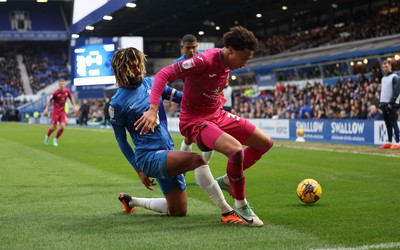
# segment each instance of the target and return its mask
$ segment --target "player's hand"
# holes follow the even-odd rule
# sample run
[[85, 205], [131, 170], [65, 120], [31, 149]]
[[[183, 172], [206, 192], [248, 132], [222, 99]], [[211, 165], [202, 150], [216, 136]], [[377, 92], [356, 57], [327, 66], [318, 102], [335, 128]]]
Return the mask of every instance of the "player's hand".
[[150, 104], [150, 107], [148, 111], [144, 112], [141, 118], [137, 120], [134, 124], [135, 128], [135, 130], [140, 130], [141, 128], [140, 135], [146, 134], [151, 130], [154, 134], [155, 125], [156, 127], [158, 109], [158, 105]]
[[155, 186], [157, 184], [154, 181], [154, 179], [149, 179], [147, 175], [143, 172], [139, 170], [138, 169], [137, 173], [139, 176], [141, 180], [141, 181], [147, 189], [152, 190], [154, 189], [152, 188], [151, 187], [151, 186]]
[[43, 112], [43, 115], [46, 116], [47, 116], [48, 112], [48, 110], [46, 108]]
[[74, 108], [74, 112], [76, 116], [77, 115], [79, 114], [79, 109], [78, 108]]

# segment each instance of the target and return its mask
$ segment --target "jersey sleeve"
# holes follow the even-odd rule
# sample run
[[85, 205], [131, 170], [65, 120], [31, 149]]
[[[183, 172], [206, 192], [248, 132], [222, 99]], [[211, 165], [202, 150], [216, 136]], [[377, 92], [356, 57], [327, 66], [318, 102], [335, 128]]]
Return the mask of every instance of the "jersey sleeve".
[[163, 92], [162, 97], [163, 100], [167, 100], [180, 104], [182, 99], [182, 92], [179, 91], [166, 85]]
[[116, 125], [114, 125], [112, 126], [114, 131], [115, 137], [118, 143], [118, 145], [125, 157], [129, 162], [134, 169], [137, 170], [137, 168], [135, 164], [135, 155], [132, 148], [128, 142], [126, 136], [126, 132], [125, 127], [123, 127]]
[[399, 76], [395, 75], [392, 80], [392, 84], [393, 92], [392, 99], [391, 97], [390, 103], [395, 104], [399, 104], [400, 90], [400, 80]]
[[208, 66], [207, 59], [203, 55], [199, 54], [189, 59], [177, 62], [173, 64], [162, 69], [155, 75], [154, 82], [150, 96], [149, 103], [152, 104], [158, 104], [161, 96], [163, 92], [165, 86], [167, 82], [172, 82], [178, 79], [184, 78], [188, 76], [200, 74], [206, 70]]
[[132, 148], [128, 142], [127, 140], [127, 136], [125, 126], [124, 119], [121, 112], [120, 107], [110, 105], [109, 109], [110, 117], [110, 122], [112, 125], [113, 130], [119, 147], [121, 151], [125, 157], [129, 162], [134, 169], [137, 170], [137, 168], [135, 164], [135, 156]]
[[50, 101], [54, 101], [55, 93], [56, 92], [53, 92], [50, 97]]

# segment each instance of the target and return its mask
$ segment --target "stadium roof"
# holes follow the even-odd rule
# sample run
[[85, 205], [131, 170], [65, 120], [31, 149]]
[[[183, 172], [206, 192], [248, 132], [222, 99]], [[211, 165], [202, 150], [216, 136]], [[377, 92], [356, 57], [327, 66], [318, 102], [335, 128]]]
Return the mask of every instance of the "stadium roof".
[[[184, 34], [191, 33], [196, 34], [200, 31], [204, 31], [204, 36], [219, 37], [231, 27], [237, 24], [245, 26], [254, 31], [264, 31], [268, 25], [272, 25], [284, 19], [286, 21], [301, 16], [309, 15], [312, 19], [318, 13], [327, 13], [334, 8], [350, 4], [354, 6], [359, 2], [366, 4], [366, 1], [336, 0], [306, 0], [302, 1], [294, 0], [174, 0], [110, 0], [109, 2], [75, 24], [71, 26], [71, 32], [84, 37], [137, 36], [162, 38], [160, 37], [180, 37]], [[136, 7], [130, 8], [125, 6], [127, 2], [135, 3]], [[112, 16], [112, 20], [102, 20], [105, 15]], [[94, 30], [85, 30], [86, 25], [94, 26]], [[218, 25], [221, 30], [216, 30]], [[256, 17], [259, 13], [262, 17]]]

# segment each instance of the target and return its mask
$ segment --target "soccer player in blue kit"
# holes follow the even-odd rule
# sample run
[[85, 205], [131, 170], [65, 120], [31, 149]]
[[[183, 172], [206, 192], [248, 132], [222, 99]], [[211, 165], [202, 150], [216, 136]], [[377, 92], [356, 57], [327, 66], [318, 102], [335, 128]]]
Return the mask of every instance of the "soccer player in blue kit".
[[[183, 173], [195, 169], [195, 175], [201, 187], [220, 209], [222, 214], [221, 221], [225, 223], [244, 224], [244, 222], [227, 203], [204, 158], [199, 154], [192, 152], [174, 151], [173, 141], [168, 131], [165, 110], [161, 107], [158, 114], [158, 123], [153, 132], [145, 135], [140, 135], [140, 131], [135, 129], [134, 124], [149, 107], [149, 98], [154, 79], [145, 76], [145, 55], [134, 47], [124, 49], [120, 49], [114, 54], [111, 65], [115, 76], [118, 89], [110, 103], [109, 111], [112, 125], [118, 145], [126, 158], [136, 171], [144, 185], [151, 190], [154, 183], [149, 177], [155, 177], [165, 198], [140, 198], [121, 193], [118, 198], [124, 206], [124, 210], [129, 213], [134, 212], [137, 206], [141, 206], [150, 210], [173, 216], [184, 216], [187, 212], [187, 200], [186, 185]], [[162, 100], [169, 100], [180, 103], [182, 97], [182, 93], [166, 86], [160, 99], [159, 106], [163, 107]], [[127, 141], [126, 131], [128, 131], [135, 146], [135, 152]]]

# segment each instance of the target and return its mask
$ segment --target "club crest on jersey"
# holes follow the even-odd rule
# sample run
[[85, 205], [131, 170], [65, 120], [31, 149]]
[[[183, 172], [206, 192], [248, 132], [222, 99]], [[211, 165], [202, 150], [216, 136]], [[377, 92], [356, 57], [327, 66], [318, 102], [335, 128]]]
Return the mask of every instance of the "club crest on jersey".
[[193, 59], [188, 59], [190, 60], [187, 60], [182, 63], [182, 67], [185, 69], [189, 69], [195, 66], [195, 63]]
[[219, 89], [218, 88], [212, 91], [215, 97], [216, 96], [217, 96], [219, 92]]
[[110, 106], [109, 108], [109, 112], [110, 118], [114, 118], [114, 108]]

